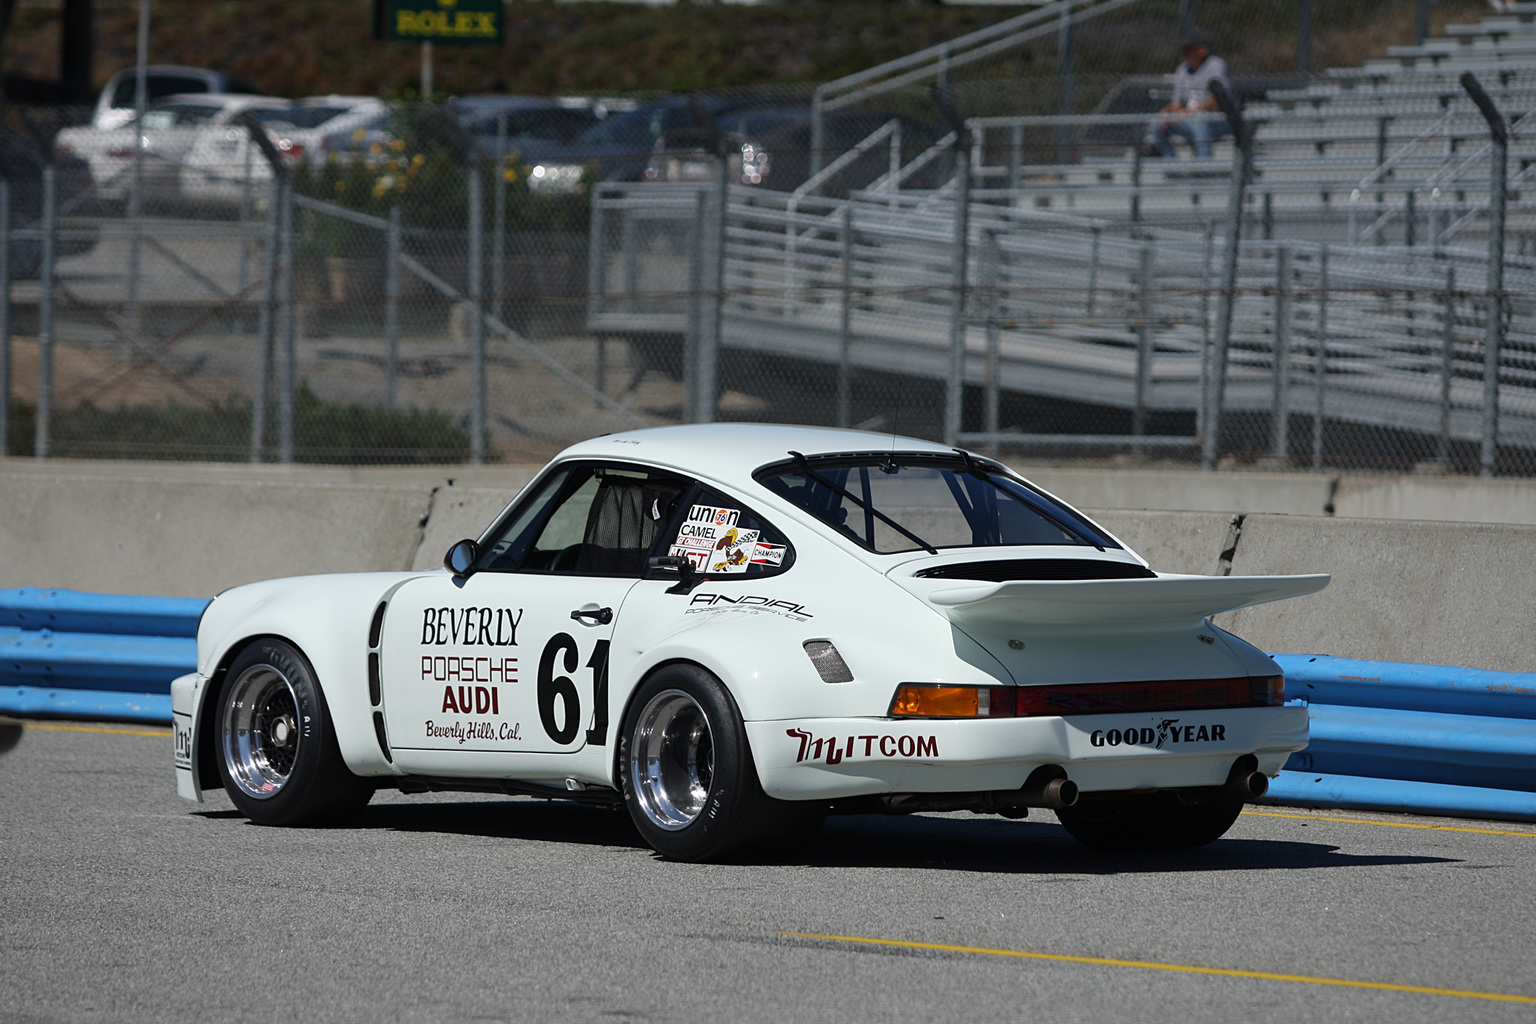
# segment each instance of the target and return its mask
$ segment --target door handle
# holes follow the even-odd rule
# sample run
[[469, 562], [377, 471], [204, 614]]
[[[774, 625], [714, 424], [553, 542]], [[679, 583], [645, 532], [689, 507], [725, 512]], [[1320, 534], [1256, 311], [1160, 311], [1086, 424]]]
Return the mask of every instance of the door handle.
[[569, 614], [573, 620], [580, 621], [589, 619], [594, 620], [589, 624], [606, 625], [612, 622], [613, 613], [611, 608], [604, 607], [595, 609], [580, 609], [574, 610]]

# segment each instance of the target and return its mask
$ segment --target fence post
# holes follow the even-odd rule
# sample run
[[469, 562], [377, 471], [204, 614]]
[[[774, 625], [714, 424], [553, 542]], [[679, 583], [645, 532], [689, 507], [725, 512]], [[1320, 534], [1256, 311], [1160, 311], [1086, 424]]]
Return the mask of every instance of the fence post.
[[466, 169], [468, 176], [468, 302], [471, 375], [472, 380], [470, 458], [474, 465], [484, 464], [486, 456], [486, 433], [487, 425], [483, 291], [483, 178], [479, 161], [472, 161]]
[[1454, 320], [1455, 269], [1453, 265], [1447, 267], [1445, 293], [1443, 308], [1443, 323], [1440, 385], [1441, 389], [1440, 432], [1437, 455], [1440, 462], [1448, 464], [1450, 453], [1451, 388], [1454, 363], [1455, 326]]
[[930, 86], [930, 94], [956, 136], [953, 145], [957, 191], [954, 209], [952, 247], [952, 276], [954, 292], [951, 311], [949, 360], [946, 382], [944, 420], [944, 444], [952, 446], [957, 444], [962, 425], [966, 330], [971, 141], [969, 129], [954, 104], [952, 96], [945, 87]]
[[843, 428], [848, 428], [851, 419], [850, 402], [850, 372], [853, 240], [853, 208], [850, 202], [843, 207], [841, 250], [841, 297], [839, 351], [836, 386], [836, 426]]
[[276, 315], [279, 266], [281, 199], [282, 178], [275, 176], [271, 179], [266, 239], [264, 297], [258, 313], [258, 354], [252, 410], [250, 461], [255, 464], [262, 461], [266, 436]]
[[1024, 128], [1022, 124], [1012, 124], [1010, 130], [1008, 165], [1008, 182], [1010, 190], [1016, 190], [1021, 187], [1024, 135]]
[[1002, 257], [997, 230], [987, 230], [983, 236], [982, 265], [986, 312], [986, 386], [984, 431], [993, 439], [992, 450], [996, 450], [1000, 416], [1000, 336], [999, 311], [1002, 280]]
[[809, 173], [808, 177], [812, 177], [822, 169], [824, 161], [824, 147], [825, 143], [824, 130], [824, 86], [818, 86], [813, 93], [811, 103]]
[[1277, 247], [1273, 372], [1273, 384], [1271, 434], [1271, 456], [1284, 459], [1288, 452], [1289, 430], [1290, 351], [1291, 331], [1291, 247], [1283, 243]]
[[1314, 374], [1316, 391], [1312, 433], [1312, 462], [1314, 471], [1321, 471], [1323, 451], [1323, 433], [1327, 376], [1327, 349], [1328, 333], [1327, 318], [1330, 285], [1329, 278], [1329, 247], [1324, 243], [1319, 254], [1319, 289]]
[[10, 187], [8, 179], [0, 178], [0, 461], [9, 454], [9, 427], [12, 387], [11, 285], [9, 259], [10, 237]]
[[1234, 146], [1233, 184], [1230, 190], [1225, 259], [1222, 288], [1219, 300], [1210, 401], [1204, 420], [1205, 431], [1202, 441], [1202, 469], [1214, 470], [1218, 449], [1220, 416], [1224, 398], [1227, 365], [1237, 292], [1238, 267], [1246, 191], [1251, 168], [1252, 138], [1230, 95], [1219, 80], [1212, 83], [1211, 91], [1233, 128]]
[[1190, 38], [1194, 32], [1196, 0], [1180, 0], [1180, 36], [1184, 39]]
[[1153, 351], [1152, 320], [1152, 299], [1154, 283], [1154, 256], [1152, 244], [1142, 243], [1139, 253], [1138, 284], [1139, 298], [1137, 322], [1137, 344], [1136, 371], [1132, 429], [1133, 435], [1140, 436], [1146, 434], [1147, 420], [1147, 403]]
[[[1058, 115], [1069, 116], [1073, 110], [1074, 78], [1074, 38], [1072, 9], [1070, 5], [1063, 5], [1059, 21], [1058, 34]], [[1063, 122], [1058, 129], [1058, 162], [1063, 164], [1071, 162], [1072, 127]]]
[[51, 444], [52, 364], [56, 205], [55, 170], [50, 162], [42, 170], [42, 231], [39, 279], [38, 329], [37, 333], [38, 351], [35, 457], [41, 459], [49, 458]]
[[1198, 437], [1204, 438], [1204, 425], [1209, 403], [1212, 375], [1211, 370], [1212, 340], [1210, 304], [1211, 280], [1215, 249], [1214, 243], [1215, 223], [1208, 220], [1205, 224], [1199, 311], [1201, 330], [1199, 397], [1196, 413], [1196, 433]]
[[1474, 74], [1468, 70], [1460, 76], [1460, 83], [1478, 107], [1489, 127], [1492, 144], [1489, 187], [1489, 250], [1487, 280], [1487, 322], [1484, 354], [1483, 421], [1480, 469], [1480, 476], [1491, 477], [1495, 471], [1499, 425], [1499, 370], [1501, 349], [1504, 338], [1504, 315], [1505, 301], [1503, 284], [1507, 154], [1509, 131], [1507, 123]]
[[505, 161], [507, 150], [507, 113], [498, 116], [497, 129], [497, 141], [493, 201], [493, 224], [491, 270], [490, 307], [493, 315], [505, 321], [507, 314], [505, 296], [506, 187]]
[[386, 392], [388, 408], [396, 408], [399, 352], [399, 304], [400, 280], [399, 276], [402, 224], [400, 207], [395, 205], [390, 209], [388, 226], [386, 232], [385, 295], [386, 371]]
[[709, 229], [700, 239], [708, 260], [704, 266], [702, 307], [695, 381], [697, 392], [695, 404], [696, 422], [710, 423], [716, 420], [718, 362], [723, 320], [725, 247], [728, 206], [729, 162], [723, 153], [717, 157], [719, 169], [712, 203], [708, 191], [700, 194], [705, 203], [705, 223]]
[[279, 311], [281, 350], [279, 363], [278, 430], [278, 462], [285, 464], [294, 462], [296, 377], [296, 321], [294, 257], [295, 239], [294, 212], [294, 196], [291, 182], [284, 177], [279, 192], [280, 203], [279, 252], [280, 307]]
[[1086, 300], [1086, 316], [1091, 319], [1095, 316], [1096, 302], [1096, 295], [1099, 271], [1102, 228], [1096, 224], [1091, 227], [1091, 237]]
[[1422, 45], [1427, 36], [1429, 24], [1429, 8], [1432, 0], [1417, 0], [1417, 4], [1414, 45]]
[[684, 342], [683, 364], [684, 384], [684, 421], [690, 423], [701, 422], [698, 395], [699, 354], [703, 343], [702, 335], [705, 316], [703, 290], [705, 277], [706, 222], [709, 205], [708, 192], [701, 188], [696, 194], [696, 208], [690, 231], [690, 250], [688, 292], [688, 312]]
[[1299, 18], [1297, 56], [1297, 72], [1303, 79], [1311, 77], [1312, 40], [1314, 21], [1314, 0], [1299, 0]]

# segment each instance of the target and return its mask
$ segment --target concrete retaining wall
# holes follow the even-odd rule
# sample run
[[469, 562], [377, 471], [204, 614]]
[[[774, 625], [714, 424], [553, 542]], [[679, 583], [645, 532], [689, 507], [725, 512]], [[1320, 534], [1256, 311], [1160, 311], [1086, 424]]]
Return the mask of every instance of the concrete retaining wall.
[[[530, 477], [535, 467], [491, 467], [449, 476], [429, 470], [395, 470], [375, 483], [357, 483], [358, 476], [261, 469], [247, 476], [232, 466], [201, 474], [191, 467], [169, 467], [153, 476], [144, 467], [72, 469], [63, 464], [15, 471], [0, 466], [0, 588], [35, 586], [167, 596], [207, 597], [239, 583], [285, 575], [337, 571], [434, 567], [453, 540], [479, 534]], [[1444, 664], [1503, 671], [1536, 671], [1536, 587], [1528, 567], [1536, 562], [1536, 526], [1462, 524], [1259, 514], [1117, 510], [1109, 508], [1093, 514], [1161, 570], [1202, 574], [1332, 572], [1336, 583], [1322, 594], [1225, 616], [1222, 624], [1266, 649], [1386, 661]], [[1043, 484], [1073, 501], [1081, 500], [1069, 485], [1041, 474]]]

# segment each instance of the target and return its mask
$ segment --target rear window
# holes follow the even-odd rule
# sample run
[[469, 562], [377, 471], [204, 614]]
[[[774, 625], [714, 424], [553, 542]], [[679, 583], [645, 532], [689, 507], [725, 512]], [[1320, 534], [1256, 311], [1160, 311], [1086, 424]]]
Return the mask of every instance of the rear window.
[[984, 461], [959, 457], [893, 453], [889, 455], [806, 459], [764, 468], [755, 477], [760, 483], [866, 549], [879, 553], [962, 547], [1081, 545], [1103, 549], [1120, 546], [1086, 519]]
[[[178, 75], [163, 75], [155, 74], [146, 76], [146, 95], [149, 102], [171, 95], [195, 93], [209, 92], [207, 81], [201, 78]], [[112, 101], [113, 107], [135, 107], [136, 76], [129, 76], [121, 81], [115, 88]]]

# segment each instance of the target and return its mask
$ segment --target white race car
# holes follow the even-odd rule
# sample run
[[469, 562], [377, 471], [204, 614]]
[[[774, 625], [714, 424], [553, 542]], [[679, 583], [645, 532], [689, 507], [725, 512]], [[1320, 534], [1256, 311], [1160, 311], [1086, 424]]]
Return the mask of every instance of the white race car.
[[478, 539], [455, 543], [440, 570], [319, 576], [246, 584], [218, 595], [197, 628], [198, 671], [172, 684], [178, 792], [192, 800], [221, 783], [241, 812], [259, 823], [327, 821], [360, 808], [377, 788], [490, 791], [624, 805], [645, 841], [669, 858], [698, 861], [808, 833], [829, 813], [973, 810], [1017, 817], [1048, 806], [1075, 837], [1093, 848], [1189, 848], [1218, 838], [1308, 737], [1306, 708], [1285, 705], [1282, 671], [1267, 655], [1208, 621], [1217, 612], [1321, 590], [1329, 576], [1211, 577], [1159, 574], [1090, 519], [989, 459], [924, 441], [829, 429], [730, 424], [653, 429], [597, 438], [568, 448], [540, 473]]

